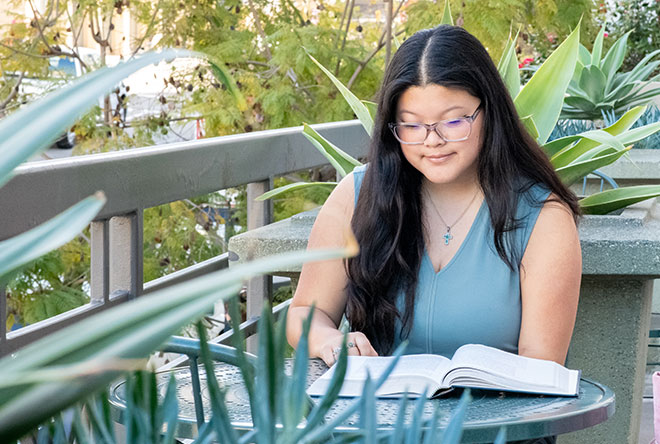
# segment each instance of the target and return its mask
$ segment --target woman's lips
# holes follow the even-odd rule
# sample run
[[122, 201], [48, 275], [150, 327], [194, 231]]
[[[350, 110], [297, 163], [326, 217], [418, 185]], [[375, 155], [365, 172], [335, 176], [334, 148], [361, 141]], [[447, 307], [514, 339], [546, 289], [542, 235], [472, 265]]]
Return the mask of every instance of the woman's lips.
[[449, 160], [449, 158], [453, 156], [456, 153], [448, 153], [450, 154], [440, 155], [433, 155], [425, 156], [425, 158], [429, 161], [433, 163], [443, 163]]

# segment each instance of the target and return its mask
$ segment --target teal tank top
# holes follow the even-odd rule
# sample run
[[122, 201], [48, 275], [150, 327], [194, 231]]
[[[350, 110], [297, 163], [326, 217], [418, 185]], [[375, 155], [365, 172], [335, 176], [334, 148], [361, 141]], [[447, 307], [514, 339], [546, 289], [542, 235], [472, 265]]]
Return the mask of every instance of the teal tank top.
[[[455, 255], [446, 266], [436, 273], [426, 251], [421, 261], [415, 298], [414, 316], [405, 354], [430, 353], [443, 355], [450, 358], [460, 346], [471, 343], [487, 345], [517, 354], [521, 320], [521, 295], [519, 270], [512, 271], [500, 257], [495, 249], [488, 207], [484, 199], [470, 230]], [[540, 185], [534, 185], [519, 199], [517, 211], [518, 228], [509, 234], [514, 236], [511, 243], [517, 250], [517, 257], [522, 258], [528, 241], [543, 204], [549, 195], [549, 190]], [[367, 165], [354, 169], [355, 199], [356, 204]], [[401, 324], [397, 321], [395, 328], [395, 347], [402, 342]], [[402, 314], [404, 307], [404, 295], [400, 293], [397, 304]]]

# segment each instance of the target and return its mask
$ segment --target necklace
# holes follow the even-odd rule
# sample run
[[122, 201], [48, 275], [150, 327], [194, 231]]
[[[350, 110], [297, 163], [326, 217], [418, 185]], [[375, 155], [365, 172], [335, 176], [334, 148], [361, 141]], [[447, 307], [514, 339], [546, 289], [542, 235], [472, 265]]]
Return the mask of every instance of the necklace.
[[446, 232], [443, 236], [445, 245], [449, 245], [450, 240], [454, 238], [451, 233], [451, 228], [457, 224], [462, 218], [475, 200], [478, 193], [478, 189], [464, 210], [452, 224], [447, 224], [442, 217], [430, 194], [426, 188], [425, 190], [428, 198], [431, 203], [431, 205], [434, 209], [440, 220], [446, 227]]

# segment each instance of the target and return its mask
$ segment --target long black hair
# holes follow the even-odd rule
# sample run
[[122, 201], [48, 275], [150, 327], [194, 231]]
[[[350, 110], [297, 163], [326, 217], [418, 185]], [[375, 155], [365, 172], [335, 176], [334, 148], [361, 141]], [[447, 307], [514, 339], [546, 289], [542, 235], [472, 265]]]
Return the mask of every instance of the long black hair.
[[[394, 341], [396, 319], [401, 322], [403, 336], [411, 329], [418, 272], [424, 249], [421, 190], [422, 176], [404, 157], [400, 147], [387, 125], [395, 120], [398, 100], [402, 93], [412, 86], [438, 85], [463, 90], [480, 99], [483, 117], [482, 144], [477, 161], [478, 179], [489, 209], [497, 253], [512, 270], [517, 268], [521, 259], [510, 246], [506, 233], [517, 228], [516, 213], [518, 198], [524, 185], [543, 184], [571, 209], [577, 219], [579, 209], [575, 195], [562, 184], [543, 151], [522, 125], [508, 91], [485, 48], [476, 38], [460, 27], [443, 25], [418, 32], [404, 42], [394, 55], [385, 73], [378, 101], [378, 109], [368, 156], [369, 166], [365, 174], [352, 220], [352, 227], [361, 248], [360, 254], [346, 262], [348, 278], [347, 316], [352, 329], [363, 332], [381, 355], [390, 352]], [[403, 314], [397, 307], [397, 297], [402, 291], [405, 295]]]

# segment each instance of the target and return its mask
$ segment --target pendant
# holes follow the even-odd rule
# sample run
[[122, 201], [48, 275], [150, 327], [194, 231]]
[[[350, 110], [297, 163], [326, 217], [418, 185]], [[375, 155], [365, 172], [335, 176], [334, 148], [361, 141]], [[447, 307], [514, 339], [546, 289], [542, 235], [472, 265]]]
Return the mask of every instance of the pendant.
[[447, 227], [447, 231], [443, 236], [443, 237], [445, 241], [445, 245], [449, 245], [450, 240], [454, 238], [453, 237], [450, 232], [451, 228], [449, 227]]

